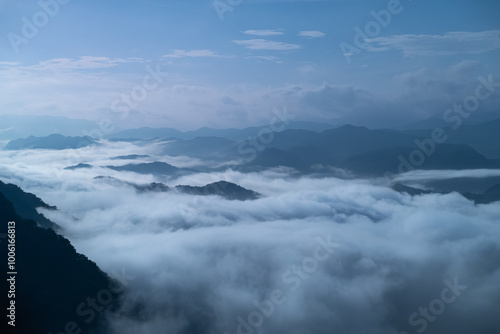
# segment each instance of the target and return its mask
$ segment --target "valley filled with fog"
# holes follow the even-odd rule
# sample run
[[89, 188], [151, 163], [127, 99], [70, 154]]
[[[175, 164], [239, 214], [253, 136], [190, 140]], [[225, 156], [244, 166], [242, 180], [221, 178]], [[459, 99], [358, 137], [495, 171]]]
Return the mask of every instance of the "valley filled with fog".
[[[233, 158], [228, 162], [204, 160], [186, 155], [171, 156], [163, 154], [166, 141], [102, 141], [77, 149], [56, 150], [42, 149], [0, 150], [1, 178], [37, 195], [58, 210], [38, 209], [42, 214], [60, 227], [59, 233], [68, 238], [78, 252], [85, 255], [107, 273], [123, 273], [126, 292], [120, 296], [120, 309], [106, 316], [114, 333], [134, 333], [415, 333], [425, 330], [429, 333], [492, 333], [498, 329], [500, 262], [500, 207], [498, 203], [476, 204], [457, 192], [414, 195], [393, 190], [388, 179], [383, 177], [355, 177], [345, 170], [343, 179], [322, 173], [298, 173], [290, 167], [265, 168], [257, 172], [239, 170]], [[205, 194], [182, 193], [175, 185], [203, 186], [224, 180], [257, 193], [254, 199], [236, 200], [210, 194], [219, 189], [208, 189]], [[182, 170], [169, 173], [142, 173], [108, 167], [145, 164], [160, 161]], [[416, 187], [421, 180], [449, 178], [451, 172], [428, 170], [403, 174], [397, 177]], [[500, 170], [455, 171], [457, 177], [496, 177]], [[170, 191], [136, 187], [153, 183], [161, 184]], [[66, 168], [83, 164], [81, 168]]]

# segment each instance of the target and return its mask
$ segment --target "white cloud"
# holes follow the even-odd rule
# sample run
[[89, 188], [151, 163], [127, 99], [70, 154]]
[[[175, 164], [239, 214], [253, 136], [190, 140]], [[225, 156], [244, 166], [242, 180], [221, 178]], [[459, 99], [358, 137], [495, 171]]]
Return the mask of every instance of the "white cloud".
[[275, 30], [247, 30], [243, 32], [244, 34], [260, 36], [268, 36], [281, 35], [285, 34], [281, 31]]
[[314, 38], [323, 37], [327, 34], [324, 33], [319, 31], [301, 31], [299, 34], [299, 36], [304, 37]]
[[405, 56], [437, 56], [467, 54], [480, 54], [500, 49], [500, 30], [490, 30], [492, 31], [474, 32], [451, 32], [441, 35], [414, 35], [410, 34], [404, 35], [396, 35], [367, 39], [368, 45], [367, 50], [377, 52], [392, 50], [401, 50]]
[[168, 58], [176, 58], [191, 57], [195, 58], [206, 57], [222, 57], [215, 52], [210, 50], [192, 50], [188, 51], [184, 50], [173, 50], [172, 52], [163, 56], [163, 57]]
[[247, 49], [258, 50], [269, 50], [286, 51], [301, 49], [301, 45], [293, 44], [289, 44], [281, 42], [273, 41], [262, 39], [251, 39], [249, 40], [234, 40], [233, 42], [239, 45], [244, 45]]
[[18, 62], [10, 62], [4, 61], [0, 61], [0, 66], [16, 66], [22, 64]]
[[282, 60], [281, 62], [280, 58], [273, 56], [250, 56], [246, 58], [260, 59], [265, 60], [276, 63], [282, 63]]
[[126, 59], [116, 58], [101, 57], [87, 56], [82, 56], [77, 59], [63, 58], [54, 59], [43, 61], [36, 65], [32, 66], [32, 68], [41, 70], [64, 71], [73, 70], [96, 69], [109, 68], [114, 67], [122, 63], [137, 62], [143, 62], [143, 59], [139, 58], [130, 58]]

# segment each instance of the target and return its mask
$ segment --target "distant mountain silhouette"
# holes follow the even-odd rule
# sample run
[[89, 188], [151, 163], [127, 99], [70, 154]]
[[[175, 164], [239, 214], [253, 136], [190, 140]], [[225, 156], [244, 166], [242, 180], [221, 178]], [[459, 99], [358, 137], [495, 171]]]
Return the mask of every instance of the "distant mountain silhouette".
[[[454, 144], [464, 144], [468, 145], [486, 157], [494, 159], [500, 159], [500, 118], [485, 121], [475, 124], [464, 124], [455, 130], [448, 123], [443, 127], [448, 137], [445, 143]], [[406, 131], [405, 133], [416, 136], [425, 137], [429, 137], [431, 133], [432, 129], [419, 129], [421, 130]]]
[[79, 148], [97, 144], [95, 140], [88, 136], [82, 137], [67, 137], [57, 134], [53, 134], [46, 137], [37, 137], [31, 136], [27, 138], [23, 139], [18, 139], [10, 141], [5, 147], [6, 150], [38, 149], [64, 150], [65, 149], [77, 149]]
[[164, 138], [175, 138], [185, 140], [189, 140], [198, 137], [216, 137], [225, 138], [234, 141], [239, 141], [258, 136], [259, 132], [265, 129], [281, 130], [292, 129], [306, 130], [316, 132], [320, 132], [334, 127], [332, 124], [325, 123], [302, 121], [288, 121], [288, 123], [257, 126], [240, 129], [230, 128], [232, 129], [216, 129], [205, 127], [192, 131], [182, 132], [172, 128], [155, 128], [145, 127], [134, 129], [128, 129], [109, 135], [108, 138], [121, 139], [131, 139], [131, 138], [144, 140], [145, 139]]
[[94, 179], [116, 186], [125, 185], [135, 188], [139, 192], [169, 192], [175, 189], [177, 191], [187, 194], [199, 196], [217, 195], [229, 200], [252, 200], [256, 199], [260, 196], [256, 191], [249, 190], [231, 182], [224, 181], [220, 181], [205, 185], [206, 186], [200, 186], [178, 185], [173, 188], [167, 186], [162, 183], [138, 184], [121, 180], [113, 177], [105, 176], [96, 176]]
[[[433, 152], [429, 154], [417, 153], [423, 162], [411, 158], [412, 152], [420, 150], [414, 141], [426, 139], [406, 133], [390, 130], [370, 130], [364, 127], [347, 125], [334, 129], [330, 129], [318, 134], [302, 133], [291, 130], [276, 134], [275, 138], [281, 149], [275, 148], [268, 148], [257, 154], [256, 158], [245, 165], [243, 170], [255, 170], [257, 165], [265, 168], [282, 166], [291, 167], [303, 173], [313, 172], [311, 168], [316, 165], [337, 167], [349, 170], [360, 176], [380, 176], [387, 172], [393, 173], [404, 172], [413, 169], [459, 169], [496, 168], [500, 167], [499, 161], [486, 158], [467, 145], [461, 144], [436, 144]], [[287, 139], [296, 146], [287, 144]], [[418, 161], [413, 166], [410, 162]], [[272, 147], [273, 143], [268, 146]]]
[[142, 139], [165, 138], [173, 137], [178, 138], [184, 138], [183, 132], [172, 128], [162, 128], [140, 127], [142, 128], [130, 129], [124, 130], [113, 134], [108, 136], [109, 138], [120, 139]]
[[244, 171], [258, 171], [262, 168], [285, 167], [289, 167], [294, 169], [300, 172], [308, 172], [310, 165], [307, 161], [307, 157], [303, 158], [299, 154], [295, 154], [289, 151], [271, 148], [265, 150], [254, 159], [245, 165], [243, 168]]
[[106, 167], [118, 171], [129, 171], [141, 174], [166, 175], [173, 175], [182, 170], [167, 163], [161, 162], [152, 162], [150, 163], [128, 164], [121, 166], [108, 166]]
[[373, 176], [380, 176], [387, 172], [395, 174], [401, 172], [406, 172], [410, 170], [419, 169], [429, 170], [434, 169], [438, 170], [451, 169], [469, 169], [496, 168], [500, 167], [499, 161], [487, 159], [467, 145], [439, 144], [433, 154], [427, 156], [422, 153], [419, 157], [424, 157], [421, 164], [412, 164], [410, 157], [415, 148], [401, 147], [397, 147], [377, 150], [353, 156], [345, 160], [339, 167], [346, 168], [360, 175]]
[[92, 165], [83, 163], [79, 163], [79, 164], [73, 166], [69, 166], [64, 168], [66, 170], [72, 170], [81, 169], [92, 168]]
[[195, 137], [197, 138], [186, 140], [175, 140], [162, 145], [163, 149], [161, 153], [175, 156], [184, 155], [188, 155], [192, 157], [207, 159], [219, 159], [226, 158], [229, 156], [233, 156], [237, 153], [236, 144], [235, 142], [228, 139], [217, 137]]
[[[104, 334], [109, 332], [106, 323], [105, 312], [89, 312], [90, 306], [86, 305], [87, 298], [95, 298], [99, 292], [114, 287], [115, 294], [113, 298], [105, 308], [109, 310], [117, 306], [120, 291], [118, 283], [113, 281], [84, 255], [78, 254], [68, 240], [51, 230], [38, 227], [34, 220], [22, 218], [16, 211], [19, 203], [15, 206], [7, 197], [25, 198], [29, 200], [21, 205], [30, 206], [37, 201], [34, 195], [25, 193], [19, 194], [20, 189], [14, 186], [2, 184], [0, 194], [0, 235], [7, 234], [8, 222], [15, 221], [16, 259], [15, 263], [16, 277], [15, 300], [16, 310], [15, 329], [7, 324], [8, 318], [4, 317], [0, 325], [1, 333], [56, 333], [65, 332], [69, 323], [73, 321], [76, 324], [74, 330], [79, 329], [84, 333]], [[5, 315], [6, 304], [10, 303], [7, 294], [8, 289], [6, 274], [7, 270], [3, 268], [0, 281], [1, 297]], [[0, 245], [3, 259], [7, 259], [7, 239], [2, 237]], [[79, 305], [81, 314], [76, 314]], [[90, 314], [95, 318], [90, 321]]]
[[[483, 193], [458, 192], [463, 196], [468, 199], [475, 202], [477, 204], [487, 204], [495, 202], [500, 201], [500, 184], [496, 184], [498, 185], [493, 186], [488, 189]], [[392, 189], [398, 192], [402, 193], [406, 193], [412, 196], [422, 195], [429, 194], [444, 194], [449, 193], [452, 191], [445, 192], [439, 191], [434, 191], [419, 189], [407, 186], [400, 183], [397, 183], [392, 186]]]
[[400, 193], [406, 193], [412, 196], [422, 195], [435, 193], [437, 193], [432, 191], [415, 188], [404, 185], [400, 183], [397, 183], [393, 185], [392, 184], [391, 188], [396, 191]]
[[481, 194], [471, 193], [463, 193], [464, 196], [478, 204], [488, 204], [494, 202], [500, 201], [500, 184], [491, 187]]
[[145, 155], [131, 154], [132, 155], [128, 155], [118, 156], [110, 158], [112, 160], [132, 160], [144, 158], [148, 158], [150, 157], [149, 155]]
[[82, 136], [95, 129], [99, 129], [99, 125], [95, 122], [81, 119], [71, 119], [63, 117], [54, 116], [20, 115], [0, 115], [0, 123], [2, 129], [7, 129], [9, 130], [0, 132], [0, 140], [9, 140], [21, 138], [25, 138], [31, 136], [43, 137], [52, 134], [60, 134], [66, 136]]
[[448, 143], [464, 143], [470, 146], [480, 153], [489, 158], [500, 159], [500, 118], [483, 123], [474, 125], [464, 126], [455, 131], [450, 131]]
[[236, 184], [225, 181], [219, 181], [200, 187], [195, 186], [179, 185], [174, 188], [182, 192], [193, 195], [218, 195], [230, 200], [238, 200], [242, 201], [249, 200], [253, 200], [258, 198], [259, 194], [251, 190], [246, 189]]

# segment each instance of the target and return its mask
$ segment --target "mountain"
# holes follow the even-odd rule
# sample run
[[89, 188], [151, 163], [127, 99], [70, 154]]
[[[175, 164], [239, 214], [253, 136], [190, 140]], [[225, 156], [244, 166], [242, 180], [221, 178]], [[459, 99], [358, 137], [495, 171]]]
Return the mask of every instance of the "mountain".
[[0, 141], [27, 137], [32, 135], [33, 136], [43, 137], [52, 134], [60, 134], [66, 136], [82, 136], [89, 135], [90, 132], [95, 129], [99, 129], [99, 125], [93, 121], [78, 119], [71, 119], [63, 117], [51, 116], [21, 115], [0, 115]]
[[243, 171], [250, 172], [255, 171], [259, 171], [263, 168], [286, 167], [292, 168], [300, 172], [307, 172], [311, 166], [306, 160], [301, 158], [300, 156], [288, 151], [271, 148], [265, 150], [254, 159], [249, 162], [242, 167]]
[[24, 192], [21, 188], [13, 184], [7, 184], [0, 181], [0, 191], [14, 207], [17, 214], [24, 219], [29, 219], [35, 222], [39, 226], [46, 228], [58, 229], [60, 227], [47, 219], [44, 215], [37, 212], [36, 208], [42, 208], [52, 210], [57, 210], [57, 208], [49, 205], [33, 194]]
[[85, 169], [92, 168], [92, 165], [83, 163], [79, 163], [78, 165], [70, 166], [64, 168], [64, 170], [68, 170]]
[[184, 193], [194, 195], [218, 195], [230, 200], [238, 200], [242, 201], [249, 200], [254, 200], [258, 198], [259, 194], [251, 190], [246, 189], [236, 184], [225, 181], [218, 181], [201, 187], [184, 185], [179, 185], [174, 188]]
[[97, 144], [95, 140], [88, 136], [82, 137], [67, 137], [57, 134], [53, 134], [46, 137], [37, 137], [31, 136], [27, 138], [23, 139], [16, 139], [11, 141], [5, 146], [5, 150], [39, 149], [63, 150], [66, 149], [76, 149], [89, 146]]
[[118, 156], [110, 158], [112, 160], [132, 160], [144, 158], [148, 158], [151, 156], [147, 155], [141, 155], [135, 154], [132, 154], [128, 155]]
[[289, 149], [298, 146], [304, 146], [318, 138], [322, 135], [320, 133], [308, 130], [295, 129], [291, 129], [280, 132], [274, 133], [272, 137], [273, 139], [269, 144], [265, 144], [266, 148], [276, 148], [282, 150]]
[[234, 141], [239, 141], [244, 140], [250, 137], [257, 137], [260, 131], [269, 129], [275, 132], [282, 131], [288, 129], [293, 129], [306, 130], [316, 132], [320, 132], [334, 127], [332, 124], [325, 123], [302, 121], [289, 121], [287, 124], [267, 125], [251, 127], [240, 129], [230, 128], [232, 129], [216, 129], [205, 127], [196, 130], [183, 132], [172, 128], [154, 128], [146, 127], [124, 130], [107, 136], [107, 138], [122, 139], [132, 139], [132, 138], [144, 140], [144, 139], [163, 138], [175, 138], [185, 140], [189, 140], [198, 137], [219, 137], [228, 139]]
[[473, 193], [463, 193], [464, 196], [478, 204], [488, 204], [494, 202], [500, 201], [500, 184], [491, 187], [481, 194]]
[[412, 196], [431, 194], [435, 192], [431, 192], [433, 191], [419, 189], [407, 186], [400, 183], [397, 183], [393, 185], [392, 184], [391, 188], [396, 191], [400, 193], [406, 193]]
[[[491, 187], [482, 193], [458, 192], [463, 196], [468, 199], [475, 202], [475, 204], [487, 204], [496, 202], [500, 200], [500, 183]], [[392, 186], [392, 189], [398, 192], [402, 193], [406, 193], [412, 196], [422, 195], [427, 194], [445, 194], [455, 191], [453, 190], [445, 192], [439, 191], [441, 192], [436, 191], [424, 190], [411, 187], [404, 185], [400, 183], [397, 183]]]
[[[418, 137], [412, 134], [389, 130], [372, 130], [362, 127], [348, 125], [337, 128], [327, 130], [317, 134], [312, 134], [308, 132], [299, 132], [291, 130], [276, 134], [276, 145], [282, 148], [268, 148], [257, 154], [256, 158], [246, 164], [244, 168], [252, 170], [259, 166], [267, 168], [282, 166], [291, 167], [305, 174], [314, 171], [316, 166], [330, 166], [349, 170], [360, 176], [381, 176], [387, 172], [396, 173], [416, 169], [453, 169], [500, 168], [500, 161], [486, 158], [471, 147], [464, 144], [435, 144], [432, 153], [425, 153], [415, 143], [416, 139], [422, 141], [426, 137]], [[269, 147], [273, 146], [272, 142]]]
[[169, 192], [175, 189], [177, 191], [186, 194], [200, 196], [217, 195], [229, 200], [252, 200], [256, 199], [261, 195], [256, 192], [249, 190], [231, 182], [221, 181], [216, 182], [203, 186], [178, 185], [173, 188], [167, 186], [161, 183], [154, 182], [149, 184], [138, 184], [121, 180], [113, 177], [105, 176], [98, 176], [93, 178], [114, 186], [119, 186], [124, 185], [134, 187], [139, 193], [148, 192]]
[[[442, 127], [447, 135], [446, 143], [451, 144], [464, 144], [468, 145], [486, 157], [493, 159], [500, 159], [500, 118], [496, 118], [496, 119], [484, 121], [479, 123], [471, 124], [464, 124], [455, 129], [448, 124], [446, 124]], [[424, 138], [429, 138], [433, 129], [421, 129], [419, 130], [404, 131], [403, 133]]]
[[205, 159], [228, 159], [228, 157], [237, 155], [236, 143], [228, 139], [219, 137], [198, 137], [188, 140], [174, 140], [162, 145], [162, 153], [165, 154], [174, 156], [183, 155]]
[[[452, 169], [456, 170], [471, 169], [492, 169], [500, 167], [499, 161], [486, 158], [467, 145], [449, 144], [437, 144], [434, 153], [428, 156], [419, 151], [414, 148], [402, 147], [397, 147], [372, 151], [350, 157], [340, 164], [339, 167], [348, 169], [358, 174], [369, 176], [379, 176], [383, 175], [387, 172], [394, 174], [416, 169], [433, 170], [431, 169], [440, 170]], [[420, 152], [419, 155], [414, 155], [414, 152]], [[418, 162], [418, 164], [413, 164], [409, 161]], [[423, 157], [421, 165], [419, 161], [421, 157]]]
[[449, 139], [447, 142], [451, 143], [466, 144], [470, 146], [480, 153], [489, 158], [500, 159], [500, 117], [499, 119], [491, 120], [483, 123], [461, 127], [455, 131], [448, 131], [449, 135]]
[[[431, 130], [437, 128], [444, 128], [448, 127], [452, 124], [445, 121], [443, 117], [432, 117], [426, 119], [406, 124], [397, 128], [400, 130]], [[500, 118], [500, 110], [495, 111], [475, 113], [471, 113], [469, 117], [462, 119], [463, 125], [467, 126], [480, 124], [494, 120]]]
[[108, 138], [121, 139], [130, 139], [134, 138], [139, 139], [168, 138], [173, 137], [187, 139], [183, 132], [172, 128], [162, 128], [140, 127], [142, 128], [129, 129], [117, 132], [107, 136]]
[[[15, 265], [14, 270], [18, 273], [15, 277], [15, 328], [6, 323], [12, 319], [4, 318], [0, 326], [2, 333], [57, 333], [69, 331], [100, 334], [109, 333], [106, 322], [106, 312], [95, 312], [88, 304], [88, 298], [102, 298], [104, 290], [112, 296], [107, 306], [97, 303], [97, 307], [112, 311], [117, 305], [122, 287], [100, 270], [96, 264], [77, 252], [67, 239], [51, 230], [39, 227], [34, 220], [22, 218], [15, 206], [7, 197], [34, 199], [35, 195], [24, 193], [19, 197], [19, 188], [3, 184], [0, 193], [0, 235], [8, 235], [8, 222], [15, 222]], [[5, 310], [13, 299], [9, 299], [8, 293], [12, 288], [6, 279], [11, 277], [4, 268], [1, 274], [0, 284], [2, 304]], [[2, 239], [0, 245], [3, 258], [7, 259], [7, 239]], [[29, 201], [22, 205], [31, 206]]]
[[106, 167], [118, 171], [129, 171], [141, 174], [166, 175], [172, 175], [177, 173], [182, 170], [167, 163], [161, 162], [152, 162], [150, 163], [128, 164], [121, 166], [108, 166]]
[[338, 128], [326, 130], [318, 134], [312, 134], [309, 132], [299, 132], [291, 130], [276, 134], [276, 144], [271, 143], [269, 146], [277, 145], [283, 149], [269, 148], [258, 154], [256, 158], [247, 164], [249, 166], [257, 166], [272, 167], [283, 166], [292, 167], [300, 171], [308, 172], [312, 166], [316, 165], [331, 166], [339, 166], [347, 159], [356, 155], [374, 151], [374, 150], [394, 147], [396, 145], [405, 145], [409, 148], [413, 146], [415, 137], [393, 131], [383, 130], [371, 130], [364, 127], [346, 125]]

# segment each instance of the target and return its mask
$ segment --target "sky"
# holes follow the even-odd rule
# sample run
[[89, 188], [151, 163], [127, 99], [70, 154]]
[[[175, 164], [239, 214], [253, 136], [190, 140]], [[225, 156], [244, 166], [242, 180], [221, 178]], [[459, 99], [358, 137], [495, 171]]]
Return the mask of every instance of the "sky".
[[[96, 1], [58, 0], [26, 1], [0, 0], [0, 114], [51, 115], [94, 120], [110, 120], [120, 127], [173, 127], [188, 131], [205, 126], [220, 128], [265, 125], [273, 116], [273, 109], [286, 109], [298, 119], [336, 124], [348, 123], [373, 127], [388, 127], [401, 125], [432, 117], [441, 117], [444, 111], [474, 93], [480, 76], [500, 82], [500, 22], [498, 18], [500, 2], [493, 0], [307, 0], [164, 0], [122, 0]], [[500, 111], [500, 94], [498, 89], [475, 110], [481, 113]]]

